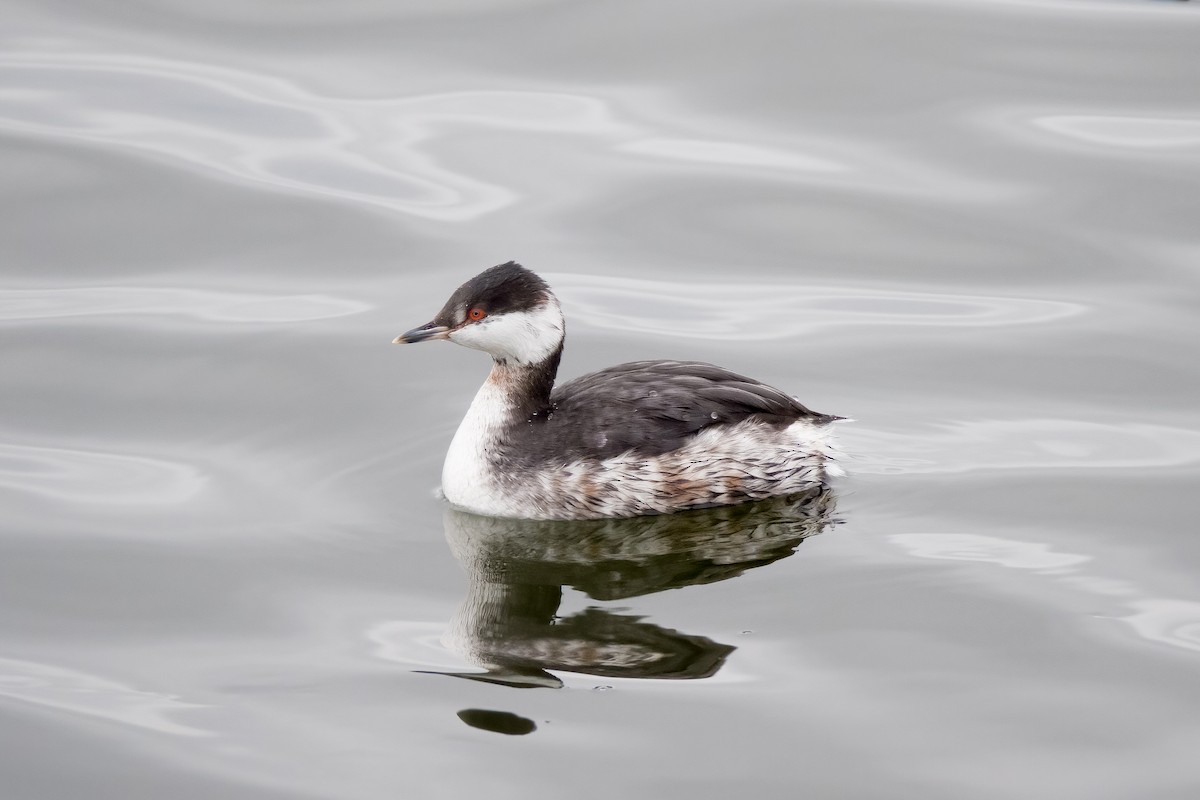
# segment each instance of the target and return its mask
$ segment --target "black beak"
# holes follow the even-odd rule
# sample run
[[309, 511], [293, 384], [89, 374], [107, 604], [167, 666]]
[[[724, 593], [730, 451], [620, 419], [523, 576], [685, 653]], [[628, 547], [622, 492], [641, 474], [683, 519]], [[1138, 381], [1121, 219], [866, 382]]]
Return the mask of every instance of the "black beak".
[[393, 340], [393, 344], [414, 343], [431, 340], [447, 339], [450, 329], [435, 322], [431, 322], [409, 331], [397, 337]]

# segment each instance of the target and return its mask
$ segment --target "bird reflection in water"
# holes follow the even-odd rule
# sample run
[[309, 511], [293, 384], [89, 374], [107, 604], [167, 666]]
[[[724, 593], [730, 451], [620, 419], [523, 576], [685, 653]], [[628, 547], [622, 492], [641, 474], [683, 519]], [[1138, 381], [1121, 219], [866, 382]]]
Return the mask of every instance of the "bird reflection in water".
[[533, 521], [485, 517], [448, 509], [444, 518], [447, 541], [469, 576], [468, 593], [452, 620], [444, 642], [486, 672], [442, 674], [522, 688], [563, 686], [552, 670], [615, 678], [695, 679], [715, 675], [735, 647], [643, 621], [641, 617], [592, 607], [565, 617], [557, 617], [564, 585], [599, 601], [621, 600], [675, 588], [719, 582], [791, 555], [805, 538], [821, 532], [832, 522], [835, 499], [831, 489], [822, 487], [785, 498], [660, 516], [580, 521]]

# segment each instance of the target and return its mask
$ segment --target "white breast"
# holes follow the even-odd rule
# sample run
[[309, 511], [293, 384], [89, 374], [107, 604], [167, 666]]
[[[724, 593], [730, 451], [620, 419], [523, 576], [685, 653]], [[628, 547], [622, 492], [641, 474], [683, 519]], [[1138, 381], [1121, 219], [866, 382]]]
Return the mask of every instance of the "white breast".
[[442, 475], [442, 491], [446, 499], [455, 506], [475, 513], [496, 516], [519, 516], [519, 511], [500, 489], [489, 458], [489, 453], [496, 445], [502, 428], [510, 419], [511, 411], [500, 383], [490, 377], [479, 390], [452, 441], [444, 463]]

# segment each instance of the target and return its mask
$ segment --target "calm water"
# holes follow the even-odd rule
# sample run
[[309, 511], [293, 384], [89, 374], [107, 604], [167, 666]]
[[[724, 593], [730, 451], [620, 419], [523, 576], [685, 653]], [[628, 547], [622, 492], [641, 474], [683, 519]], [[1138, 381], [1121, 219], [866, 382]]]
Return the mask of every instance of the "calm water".
[[[236, 798], [639, 797], [1186, 798], [1200, 794], [1200, 497], [1200, 82], [1200, 5], [1103, 0], [684, 3], [486, 2], [4, 2], [0, 11], [0, 331], [0, 795], [7, 798]], [[391, 347], [392, 336], [428, 320], [455, 286], [484, 267], [515, 257], [555, 285], [569, 316], [565, 377], [631, 358], [671, 357], [710, 360], [792, 390], [813, 408], [856, 418], [842, 434], [850, 474], [827, 493], [784, 504], [623, 523], [533, 526], [448, 512], [434, 495], [448, 440], [488, 366], [482, 354], [447, 346]]]

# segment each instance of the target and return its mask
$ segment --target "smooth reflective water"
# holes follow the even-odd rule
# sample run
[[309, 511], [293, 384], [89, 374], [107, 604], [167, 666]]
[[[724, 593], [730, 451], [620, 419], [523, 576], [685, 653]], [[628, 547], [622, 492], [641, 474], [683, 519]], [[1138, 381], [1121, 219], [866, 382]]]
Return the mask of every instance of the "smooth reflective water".
[[[575, 2], [86, 4], [6, 1], [0, 10], [0, 370], [0, 773], [4, 797], [637, 797], [1192, 798], [1200, 791], [1200, 540], [1193, 535], [1200, 506], [1200, 233], [1200, 13], [1195, 3], [1130, 0], [1023, 0], [591, 4]], [[547, 276], [568, 313], [566, 378], [625, 359], [665, 357], [706, 359], [792, 390], [813, 408], [856, 418], [841, 434], [849, 474], [827, 493], [778, 504], [649, 520], [573, 525], [490, 521], [446, 511], [434, 495], [447, 442], [488, 366], [481, 354], [442, 345], [395, 349], [391, 337], [427, 320], [462, 279], [512, 257]]]

